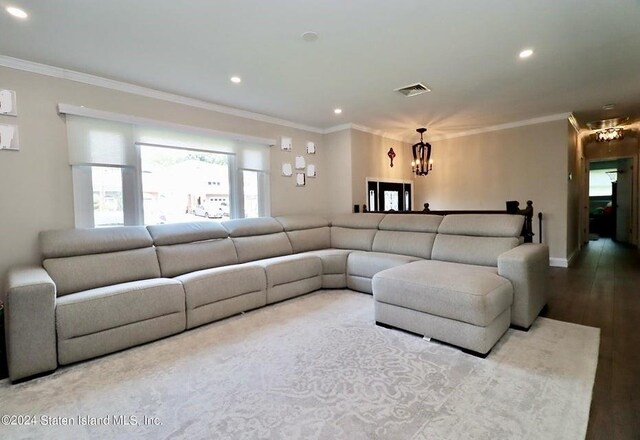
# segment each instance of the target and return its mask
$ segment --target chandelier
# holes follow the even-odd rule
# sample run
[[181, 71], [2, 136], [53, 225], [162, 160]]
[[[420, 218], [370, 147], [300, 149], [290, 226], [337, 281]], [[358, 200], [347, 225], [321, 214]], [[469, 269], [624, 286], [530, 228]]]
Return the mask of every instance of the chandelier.
[[623, 128], [610, 128], [604, 129], [599, 131], [595, 134], [597, 142], [607, 142], [615, 140], [622, 140], [624, 137], [624, 132]]
[[429, 171], [431, 171], [433, 167], [433, 159], [431, 159], [431, 146], [429, 143], [425, 143], [423, 139], [423, 133], [428, 130], [425, 128], [419, 128], [415, 130], [420, 134], [420, 142], [413, 145], [412, 149], [413, 155], [413, 159], [411, 163], [412, 171], [418, 176], [423, 176], [428, 175]]

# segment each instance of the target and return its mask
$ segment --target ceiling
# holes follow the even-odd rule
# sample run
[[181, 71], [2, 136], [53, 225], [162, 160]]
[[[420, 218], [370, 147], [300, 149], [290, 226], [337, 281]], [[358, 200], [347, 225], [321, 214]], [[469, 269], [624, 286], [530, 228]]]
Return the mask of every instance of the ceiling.
[[[470, 0], [346, 0], [257, 0], [215, 1], [119, 0], [97, 1], [75, 0], [0, 0], [0, 54], [105, 77], [271, 116], [323, 129], [346, 123], [360, 124], [396, 136], [411, 135], [417, 126], [428, 126], [430, 135], [444, 135], [572, 111], [582, 126], [592, 120], [627, 115], [640, 120], [640, 0], [616, 0], [615, 7], [605, 7], [601, 2], [574, 0], [485, 0], [481, 2]], [[408, 98], [392, 90], [419, 81], [431, 87], [433, 92]], [[3, 11], [9, 4], [25, 9], [31, 17], [19, 21]], [[319, 40], [307, 43], [299, 36], [306, 31], [318, 32]], [[526, 60], [517, 56], [524, 48], [534, 48], [534, 55]], [[243, 78], [238, 86], [228, 80], [234, 74]], [[602, 111], [603, 104], [617, 104], [614, 110]], [[344, 110], [340, 116], [332, 112], [337, 106]]]

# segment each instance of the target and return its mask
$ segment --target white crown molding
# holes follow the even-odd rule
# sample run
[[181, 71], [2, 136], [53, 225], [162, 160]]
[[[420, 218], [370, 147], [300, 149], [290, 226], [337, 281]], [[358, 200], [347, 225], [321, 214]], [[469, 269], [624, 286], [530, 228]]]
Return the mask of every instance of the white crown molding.
[[323, 134], [328, 134], [349, 129], [356, 130], [363, 132], [369, 133], [375, 135], [400, 142], [408, 142], [405, 138], [399, 137], [395, 135], [389, 134], [382, 130], [375, 129], [362, 125], [351, 123], [344, 124], [338, 125], [323, 130]]
[[486, 127], [444, 135], [431, 137], [430, 142], [479, 134], [526, 126], [561, 120], [567, 120], [572, 113], [561, 113], [540, 117], [518, 121]]
[[0, 66], [72, 81], [133, 94], [203, 109], [252, 120], [298, 129], [320, 134], [324, 133], [323, 129], [302, 124], [262, 114], [221, 105], [205, 101], [178, 95], [128, 83], [66, 69], [6, 56], [0, 54]]
[[[256, 121], [297, 129], [319, 134], [328, 134], [347, 129], [353, 129], [384, 137], [391, 140], [411, 143], [411, 138], [388, 134], [384, 131], [357, 124], [349, 123], [338, 125], [324, 129], [294, 122], [262, 114], [226, 106], [145, 87], [62, 68], [6, 56], [0, 54], [0, 66], [91, 85], [147, 97], [212, 111]], [[561, 113], [536, 118], [486, 127], [444, 135], [431, 137], [429, 141], [436, 141], [531, 125], [570, 118], [571, 113]]]
[[582, 130], [581, 129], [578, 122], [573, 113], [570, 113], [569, 118], [568, 116], [569, 121], [573, 127], [576, 132], [576, 133], [580, 134]]
[[182, 131], [222, 137], [228, 139], [242, 142], [273, 146], [278, 142], [275, 139], [263, 138], [234, 133], [180, 124], [140, 117], [124, 114], [93, 109], [82, 106], [58, 103], [58, 112], [61, 114], [79, 116], [130, 124], [139, 124], [170, 128]]
[[[569, 120], [571, 123], [572, 113], [561, 113], [540, 117], [507, 123], [454, 133], [446, 135], [434, 136], [429, 138], [430, 142], [461, 137], [514, 128], [561, 120]], [[403, 138], [395, 135], [390, 135], [381, 130], [372, 129], [372, 128], [351, 123], [347, 123], [325, 129], [323, 133], [326, 134], [347, 129], [353, 129], [369, 133], [402, 142], [407, 142], [411, 143], [411, 139], [408, 136]], [[583, 131], [579, 131], [581, 134]]]
[[353, 128], [351, 123], [346, 123], [344, 124], [338, 125], [324, 129], [322, 134], [330, 134], [336, 132], [345, 130]]

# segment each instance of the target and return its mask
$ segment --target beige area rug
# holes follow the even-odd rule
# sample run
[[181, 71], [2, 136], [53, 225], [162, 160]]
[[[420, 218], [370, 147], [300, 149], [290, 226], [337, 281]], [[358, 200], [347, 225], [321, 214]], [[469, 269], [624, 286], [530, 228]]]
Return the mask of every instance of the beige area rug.
[[[484, 361], [444, 345], [428, 342], [417, 336], [374, 326], [372, 296], [348, 291], [322, 291], [239, 316], [137, 348], [58, 370], [52, 375], [14, 386], [0, 381], [0, 414], [29, 416], [28, 426], [0, 426], [0, 438], [77, 439], [149, 438], [154, 439], [430, 439], [581, 439], [585, 437], [599, 344], [599, 329], [539, 318], [529, 332], [510, 330]], [[73, 426], [50, 426], [65, 421]]]

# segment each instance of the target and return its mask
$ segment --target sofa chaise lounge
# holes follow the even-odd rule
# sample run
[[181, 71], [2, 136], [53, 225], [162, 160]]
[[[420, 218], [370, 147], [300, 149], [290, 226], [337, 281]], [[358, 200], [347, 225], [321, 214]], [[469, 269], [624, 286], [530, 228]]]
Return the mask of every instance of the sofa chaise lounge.
[[[162, 225], [47, 231], [40, 234], [42, 266], [18, 267], [9, 271], [5, 292], [7, 353], [10, 378], [14, 381], [49, 372], [58, 367], [152, 341], [252, 309], [325, 288], [346, 288], [375, 295], [376, 321], [426, 335], [485, 354], [510, 324], [528, 329], [546, 302], [548, 275], [548, 251], [545, 245], [521, 244], [519, 236], [524, 218], [518, 215], [467, 215], [383, 214], [366, 213], [339, 216], [331, 221], [313, 216], [294, 216]], [[491, 294], [485, 298], [465, 294], [464, 289], [479, 284]], [[448, 293], [453, 300], [449, 305], [441, 303]], [[482, 331], [499, 317], [499, 324]], [[447, 285], [446, 279], [460, 281], [455, 285]]]

